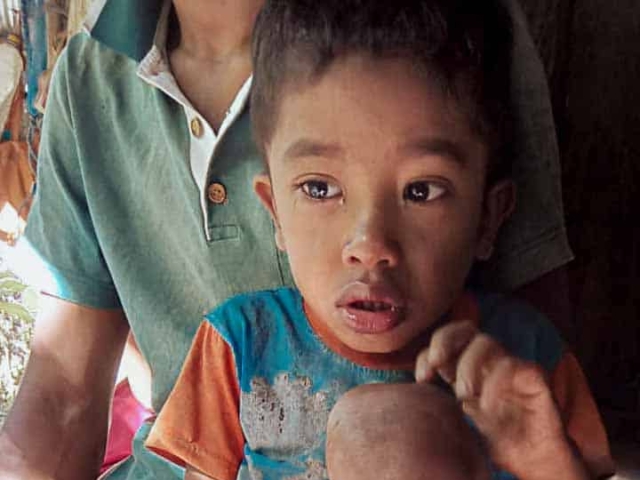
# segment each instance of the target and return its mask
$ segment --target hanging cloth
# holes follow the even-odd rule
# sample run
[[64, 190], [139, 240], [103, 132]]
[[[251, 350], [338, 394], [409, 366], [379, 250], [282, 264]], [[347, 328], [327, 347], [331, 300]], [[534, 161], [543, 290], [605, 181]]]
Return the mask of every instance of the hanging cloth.
[[[2, 123], [3, 139], [0, 143], [0, 219], [4, 221], [0, 226], [0, 241], [12, 243], [21, 232], [28, 213], [35, 176], [29, 162], [27, 142], [21, 140], [22, 121], [24, 109], [24, 87], [22, 81], [23, 65], [19, 46], [5, 40], [0, 46], [0, 64], [12, 66], [7, 71], [3, 68], [0, 77], [0, 91], [3, 95], [0, 99], [4, 108], [5, 103], [9, 103], [8, 114]], [[4, 92], [11, 91], [12, 95], [5, 98]], [[17, 70], [17, 74], [13, 71], [13, 67]], [[17, 76], [17, 85], [13, 85], [16, 81]], [[13, 62], [9, 64], [6, 60]], [[9, 84], [9, 80], [14, 83]]]
[[0, 125], [3, 126], [2, 136], [2, 140], [9, 140], [10, 130], [5, 131], [4, 127], [7, 123], [12, 104], [18, 88], [21, 83], [21, 79], [24, 68], [23, 60], [19, 49], [20, 39], [13, 34], [9, 34], [5, 39], [0, 39], [0, 65], [3, 65], [0, 69]]
[[82, 29], [83, 22], [87, 14], [91, 1], [92, 0], [68, 0], [67, 34], [69, 38]]
[[47, 68], [47, 57], [48, 51], [45, 0], [21, 0], [21, 6], [20, 10], [22, 18], [22, 27], [24, 43], [24, 49], [26, 57], [25, 80], [27, 87], [27, 111], [31, 116], [36, 117], [41, 114], [34, 105], [39, 89], [38, 81], [41, 75]]
[[33, 108], [44, 115], [49, 90], [50, 82], [53, 70], [58, 59], [67, 42], [67, 0], [57, 0], [53, 2], [46, 3], [47, 58], [47, 68], [40, 73], [38, 80], [38, 90], [37, 94], [33, 100]]

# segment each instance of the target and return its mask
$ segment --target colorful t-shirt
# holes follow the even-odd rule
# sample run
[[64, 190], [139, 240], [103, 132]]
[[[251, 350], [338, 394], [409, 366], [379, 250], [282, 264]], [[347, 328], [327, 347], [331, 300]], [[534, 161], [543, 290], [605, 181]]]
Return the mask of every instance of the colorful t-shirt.
[[[180, 465], [188, 464], [217, 480], [323, 480], [327, 478], [324, 453], [326, 425], [330, 411], [342, 394], [361, 384], [412, 382], [414, 358], [398, 354], [366, 354], [352, 350], [340, 342], [320, 320], [305, 313], [303, 300], [297, 290], [285, 288], [236, 296], [208, 315], [199, 329], [178, 381], [155, 423], [147, 442], [147, 447]], [[575, 359], [567, 353], [557, 332], [537, 311], [499, 296], [467, 294], [456, 304], [446, 320], [467, 319], [477, 322], [481, 330], [495, 338], [517, 357], [540, 364], [552, 376], [552, 385], [569, 432], [590, 466], [599, 473], [610, 473], [612, 469], [606, 437], [596, 409]], [[514, 478], [503, 472], [494, 472], [494, 479]]]

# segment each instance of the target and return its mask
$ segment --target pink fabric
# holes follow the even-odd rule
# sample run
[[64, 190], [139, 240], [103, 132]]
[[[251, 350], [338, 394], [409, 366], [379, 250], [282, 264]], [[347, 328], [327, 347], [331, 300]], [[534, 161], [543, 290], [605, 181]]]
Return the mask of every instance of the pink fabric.
[[132, 451], [132, 440], [136, 432], [142, 423], [147, 419], [153, 416], [153, 412], [141, 404], [132, 393], [128, 380], [126, 379], [117, 385], [115, 390], [112, 404], [111, 423], [108, 436], [104, 460], [100, 472], [101, 474], [113, 465], [121, 461], [131, 455]]

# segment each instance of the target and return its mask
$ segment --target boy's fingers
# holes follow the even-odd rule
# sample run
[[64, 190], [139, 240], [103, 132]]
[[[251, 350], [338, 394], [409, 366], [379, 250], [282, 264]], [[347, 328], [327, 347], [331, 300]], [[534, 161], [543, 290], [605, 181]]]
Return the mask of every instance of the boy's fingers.
[[547, 403], [553, 404], [552, 395], [543, 371], [539, 366], [513, 357], [505, 357], [497, 361], [491, 374], [486, 378], [480, 405], [483, 410], [496, 412], [500, 404], [506, 402], [518, 404], [528, 409], [537, 407]]
[[488, 427], [486, 425], [487, 420], [483, 414], [482, 416], [482, 412], [480, 404], [480, 399], [475, 397], [471, 397], [461, 402], [461, 406], [463, 411], [466, 415], [472, 419], [476, 427], [484, 434], [488, 431]]
[[512, 384], [514, 376], [517, 372], [519, 360], [506, 354], [496, 358], [491, 359], [492, 368], [487, 370], [482, 387], [481, 394], [477, 396], [470, 396], [462, 399], [462, 409], [471, 418], [482, 433], [492, 441], [504, 436], [505, 432], [510, 429], [518, 430], [520, 426], [517, 415], [519, 410], [523, 405], [517, 401], [517, 395], [514, 395]]
[[542, 369], [536, 365], [527, 363], [523, 363], [514, 375], [513, 378], [513, 387], [520, 395], [534, 395], [543, 391], [551, 393], [550, 392], [545, 375]]
[[416, 360], [415, 372], [414, 375], [417, 383], [423, 383], [432, 381], [437, 375], [437, 371], [429, 362], [429, 350], [428, 348], [421, 351], [418, 356]]
[[497, 415], [501, 410], [505, 403], [511, 402], [513, 398], [519, 396], [514, 389], [514, 380], [520, 367], [521, 361], [513, 357], [506, 356], [495, 361], [492, 369], [487, 376], [484, 383], [482, 395], [480, 401], [480, 406], [483, 411]]
[[437, 372], [443, 379], [449, 383], [453, 383], [455, 379], [456, 366], [460, 355], [477, 333], [477, 328], [470, 322], [456, 322], [448, 324], [439, 329], [433, 334], [429, 348], [421, 352], [417, 359], [415, 375], [418, 382], [432, 380], [435, 376]]
[[461, 355], [460, 359], [457, 366], [455, 386], [455, 392], [457, 397], [462, 400], [473, 397], [480, 396], [483, 391], [483, 385], [485, 380], [491, 373], [497, 362], [508, 356], [504, 348], [497, 342], [485, 334], [477, 334]]

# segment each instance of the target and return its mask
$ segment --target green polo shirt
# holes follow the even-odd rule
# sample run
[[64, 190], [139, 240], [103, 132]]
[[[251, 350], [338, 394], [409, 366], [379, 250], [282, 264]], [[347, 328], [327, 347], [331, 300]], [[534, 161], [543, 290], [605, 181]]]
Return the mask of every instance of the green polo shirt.
[[[252, 179], [264, 166], [251, 140], [248, 107], [240, 106], [231, 123], [224, 128], [204, 164], [194, 161], [194, 147], [202, 133], [192, 125], [197, 115], [179, 96], [170, 94], [140, 72], [159, 37], [162, 2], [149, 0], [99, 0], [87, 22], [87, 31], [74, 37], [61, 57], [55, 71], [48, 100], [40, 150], [36, 196], [24, 238], [18, 246], [17, 258], [28, 259], [28, 268], [17, 266], [26, 278], [36, 280], [44, 291], [74, 303], [100, 308], [122, 308], [153, 373], [153, 405], [159, 410], [173, 385], [195, 331], [204, 314], [229, 296], [242, 292], [273, 288], [292, 284], [286, 259], [276, 248], [272, 224], [253, 193]], [[564, 232], [553, 126], [540, 64], [525, 67], [538, 73], [517, 78], [538, 79], [544, 87], [522, 86], [520, 104], [540, 100], [542, 104], [524, 115], [520, 131], [536, 131], [537, 141], [528, 140], [516, 163], [516, 178], [520, 177], [521, 212], [508, 227], [490, 271], [495, 281], [507, 289], [523, 284], [571, 259]], [[108, 478], [178, 478], [180, 471], [163, 463], [141, 446], [149, 427], [144, 425], [134, 444], [134, 456]], [[211, 184], [222, 185], [223, 199], [206, 195]], [[530, 58], [533, 46], [525, 30], [519, 37]]]

